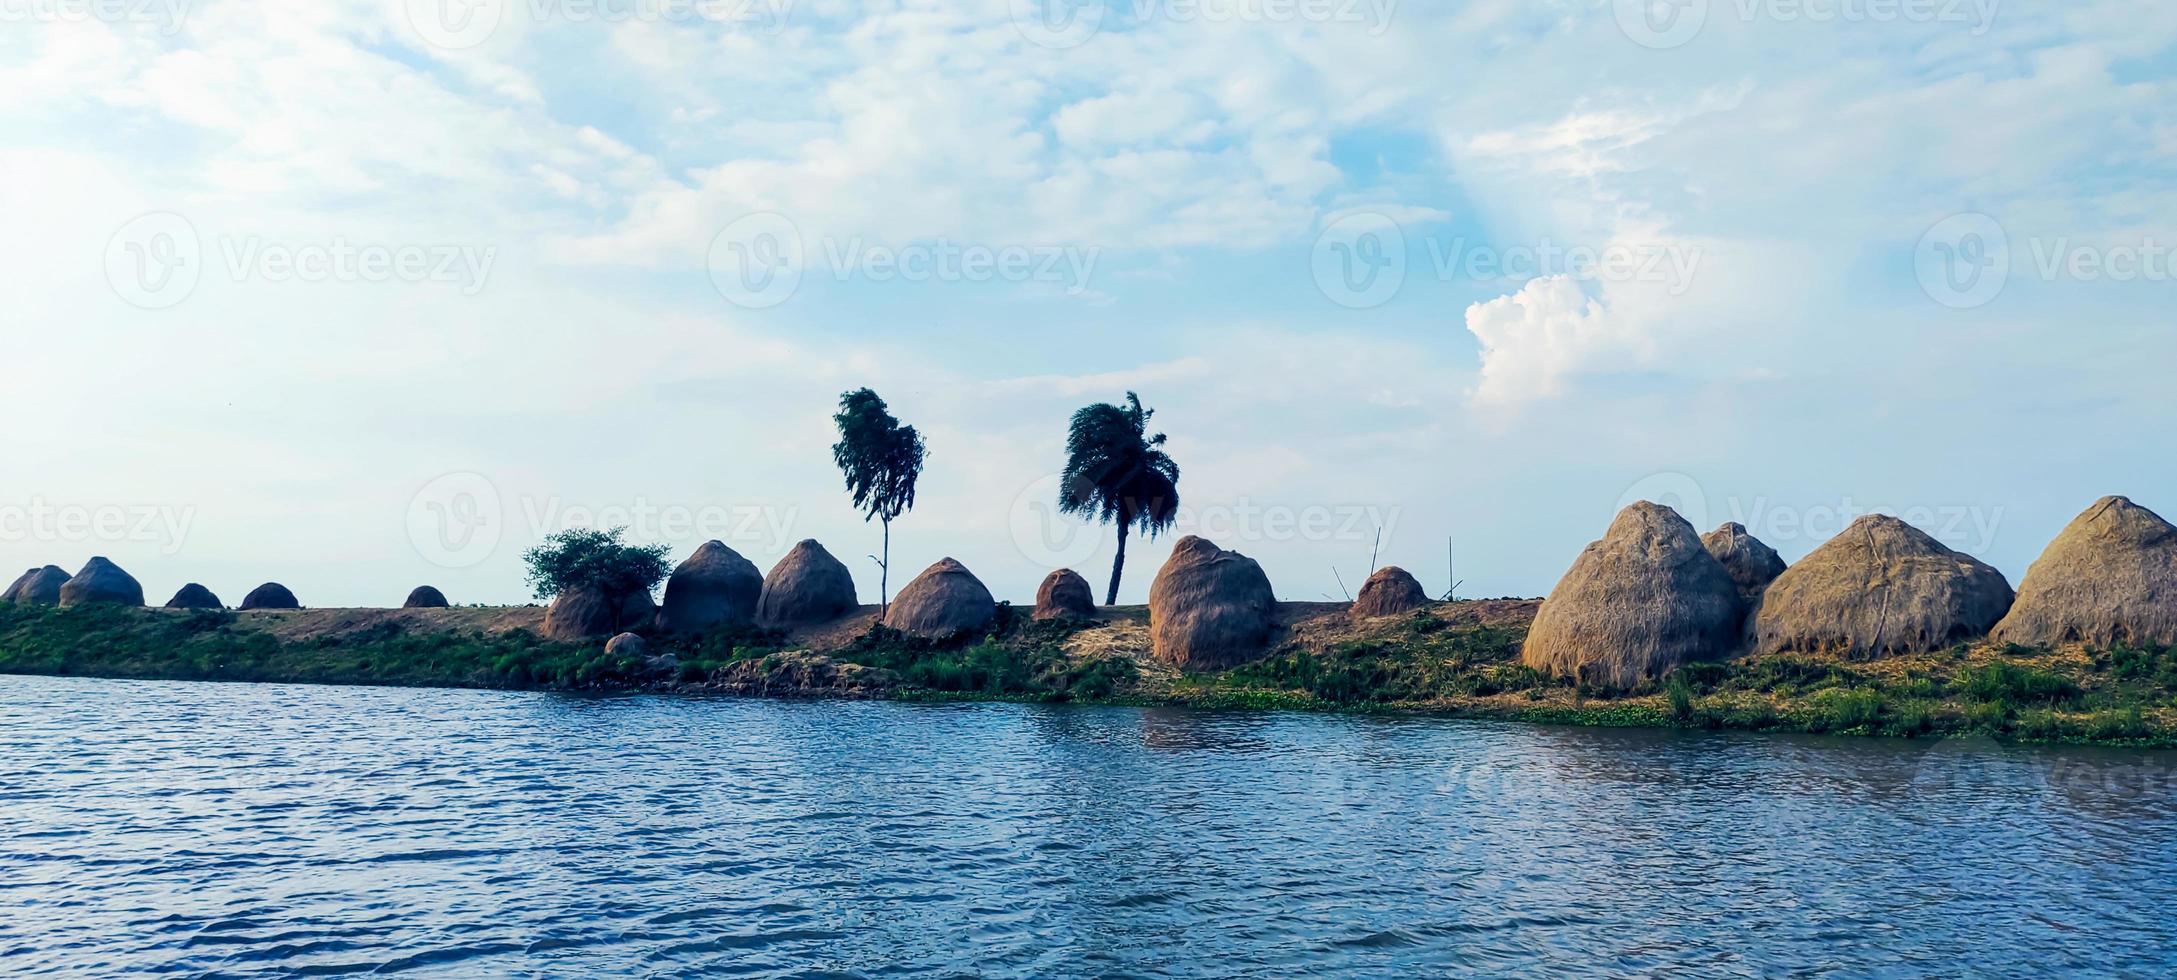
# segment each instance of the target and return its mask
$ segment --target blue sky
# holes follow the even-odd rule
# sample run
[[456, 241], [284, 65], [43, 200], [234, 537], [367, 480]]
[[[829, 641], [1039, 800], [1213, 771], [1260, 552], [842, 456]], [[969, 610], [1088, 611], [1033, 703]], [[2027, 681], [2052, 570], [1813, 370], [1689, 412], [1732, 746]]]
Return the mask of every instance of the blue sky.
[[[1466, 595], [1539, 595], [1630, 498], [1669, 497], [1703, 528], [1735, 518], [1795, 559], [1869, 508], [1901, 513], [2016, 578], [2063, 522], [2107, 492], [2177, 515], [2171, 246], [2177, 245], [2177, 8], [2132, 3], [1852, 2], [1115, 3], [1043, 22], [1038, 3], [371, 0], [284, 5], [198, 0], [100, 20], [57, 0], [15, 5], [0, 43], [0, 205], [0, 340], [9, 354], [0, 400], [0, 560], [22, 566], [113, 556], [160, 598], [195, 580], [230, 598], [277, 578], [312, 605], [392, 603], [424, 581], [465, 602], [521, 601], [520, 551], [553, 529], [608, 521], [683, 553], [720, 536], [764, 567], [805, 536], [848, 559], [874, 602], [876, 531], [851, 511], [828, 459], [830, 409], [842, 389], [872, 385], [931, 441], [920, 505], [894, 528], [895, 582], [950, 554], [1015, 600], [1056, 564], [1108, 575], [1109, 535], [1048, 513], [1068, 413], [1139, 390], [1183, 469], [1184, 526], [1261, 559], [1285, 599], [1335, 598], [1365, 575], [1373, 550], [1442, 592], [1449, 538]], [[1139, 600], [1171, 540], [1134, 545], [1122, 597]]]

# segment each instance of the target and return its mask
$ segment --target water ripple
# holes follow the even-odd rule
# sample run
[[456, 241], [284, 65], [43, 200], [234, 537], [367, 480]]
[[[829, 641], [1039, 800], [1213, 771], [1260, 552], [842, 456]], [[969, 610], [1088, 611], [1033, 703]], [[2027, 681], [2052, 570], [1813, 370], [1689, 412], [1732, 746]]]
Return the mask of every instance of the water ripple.
[[2167, 976], [2177, 944], [2177, 804], [2168, 753], [1575, 729], [1422, 720], [1035, 706], [788, 702], [0, 678], [0, 975], [341, 976], [1268, 976], [1580, 974], [1698, 976], [2093, 973]]

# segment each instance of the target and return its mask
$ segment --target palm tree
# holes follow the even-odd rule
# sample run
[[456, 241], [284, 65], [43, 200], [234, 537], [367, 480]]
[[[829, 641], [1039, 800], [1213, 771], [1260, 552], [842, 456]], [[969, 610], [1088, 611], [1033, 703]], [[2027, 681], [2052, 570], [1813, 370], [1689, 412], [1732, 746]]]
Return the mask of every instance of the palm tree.
[[913, 426], [903, 426], [889, 412], [885, 401], [867, 387], [843, 394], [834, 418], [841, 440], [833, 446], [834, 461], [841, 470], [855, 507], [884, 525], [882, 557], [880, 561], [880, 609], [888, 609], [889, 523], [914, 505], [916, 483], [926, 458], [926, 445]]
[[1096, 404], [1081, 408], [1072, 415], [1058, 505], [1061, 512], [1117, 523], [1118, 542], [1105, 604], [1115, 604], [1122, 573], [1129, 528], [1137, 528], [1153, 539], [1157, 533], [1170, 528], [1177, 514], [1179, 467], [1160, 447], [1166, 442], [1165, 434], [1148, 435], [1146, 425], [1154, 410], [1144, 409], [1136, 393], [1129, 391], [1124, 405]]

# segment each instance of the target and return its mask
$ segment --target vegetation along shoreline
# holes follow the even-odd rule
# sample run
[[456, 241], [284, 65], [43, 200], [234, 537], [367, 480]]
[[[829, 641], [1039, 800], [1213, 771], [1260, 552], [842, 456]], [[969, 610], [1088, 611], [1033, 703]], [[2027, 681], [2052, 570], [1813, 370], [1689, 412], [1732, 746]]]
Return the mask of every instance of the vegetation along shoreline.
[[620, 529], [563, 530], [523, 556], [539, 607], [454, 607], [436, 587], [417, 587], [399, 609], [309, 609], [283, 584], [261, 583], [231, 612], [211, 590], [193, 582], [155, 611], [132, 575], [100, 556], [72, 575], [52, 565], [29, 569], [0, 595], [0, 673], [465, 687], [714, 692], [758, 696], [1035, 700], [1413, 712], [1593, 725], [1723, 728], [1919, 737], [1970, 733], [2022, 740], [2177, 746], [2177, 526], [2123, 496], [2098, 499], [2059, 533], [2015, 590], [2000, 572], [1891, 515], [1866, 515], [1792, 565], [1737, 523], [1700, 534], [1672, 508], [1642, 500], [1624, 508], [1543, 599], [1436, 600], [1399, 567], [1374, 568], [1350, 603], [1281, 603], [1257, 561], [1198, 536], [1182, 537], [1153, 577], [1146, 606], [1115, 606], [1129, 531], [1151, 536], [1171, 526], [1180, 476], [1140, 399], [1082, 408], [1071, 417], [1060, 509], [1116, 526], [1119, 541], [1102, 607], [1085, 577], [1070, 568], [1050, 571], [1027, 608], [999, 601], [963, 563], [944, 557], [890, 594], [889, 524], [910, 510], [928, 447], [867, 388], [842, 394], [833, 455], [857, 510], [884, 527], [879, 606], [860, 606], [852, 573], [817, 540], [801, 540], [766, 572], [719, 540], [704, 543], [675, 566], [667, 546], [627, 544]]

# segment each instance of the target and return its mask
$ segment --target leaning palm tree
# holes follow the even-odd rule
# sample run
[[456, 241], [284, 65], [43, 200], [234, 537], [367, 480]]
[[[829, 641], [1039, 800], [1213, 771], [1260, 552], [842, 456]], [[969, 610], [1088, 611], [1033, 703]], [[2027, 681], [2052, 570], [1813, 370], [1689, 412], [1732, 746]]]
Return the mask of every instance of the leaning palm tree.
[[1172, 526], [1178, 507], [1179, 468], [1160, 447], [1166, 442], [1165, 434], [1148, 435], [1146, 425], [1154, 411], [1143, 408], [1136, 393], [1127, 392], [1126, 405], [1096, 404], [1081, 408], [1072, 415], [1058, 505], [1061, 512], [1116, 523], [1118, 540], [1105, 604], [1115, 604], [1122, 573], [1129, 528], [1137, 529], [1151, 538]]

